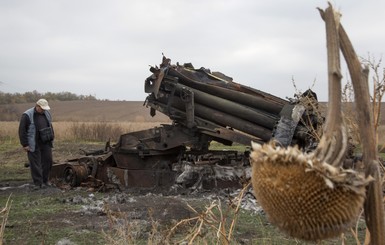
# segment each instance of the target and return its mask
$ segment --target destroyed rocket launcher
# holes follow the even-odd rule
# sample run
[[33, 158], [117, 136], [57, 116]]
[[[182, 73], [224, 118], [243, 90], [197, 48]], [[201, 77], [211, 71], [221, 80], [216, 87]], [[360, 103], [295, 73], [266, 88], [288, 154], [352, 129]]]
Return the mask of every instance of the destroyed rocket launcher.
[[[237, 186], [246, 178], [246, 169], [250, 168], [248, 150], [242, 153], [235, 150], [209, 150], [210, 142], [216, 141], [228, 146], [235, 142], [248, 146], [252, 141], [262, 143], [274, 139], [284, 146], [297, 144], [304, 149], [310, 149], [315, 141], [308, 129], [318, 128], [317, 114], [312, 111], [314, 104], [307, 107], [300, 96], [295, 102], [282, 99], [258, 90], [233, 82], [232, 79], [218, 72], [211, 72], [206, 68], [195, 69], [191, 64], [179, 65], [172, 65], [170, 59], [164, 57], [160, 67], [150, 67], [152, 75], [145, 80], [145, 92], [149, 94], [144, 103], [150, 110], [151, 115], [155, 115], [157, 111], [166, 115], [172, 120], [172, 124], [165, 124], [149, 129], [123, 134], [115, 144], [107, 143], [105, 149], [91, 152], [82, 157], [53, 165], [51, 179], [61, 179], [72, 187], [85, 184], [102, 187], [109, 183], [123, 188], [146, 188], [178, 186], [207, 189]], [[316, 95], [309, 90], [305, 95], [315, 99]]]
[[[196, 69], [190, 64], [178, 65], [172, 65], [170, 60], [163, 56], [163, 61], [160, 67], [151, 67], [150, 70], [153, 74], [145, 80], [145, 92], [150, 94], [147, 98], [145, 104], [151, 108], [151, 116], [158, 111], [170, 117], [175, 125], [185, 129], [181, 131], [186, 137], [180, 137], [180, 145], [186, 145], [201, 150], [208, 146], [208, 141], [214, 140], [227, 145], [235, 142], [249, 146], [251, 141], [262, 143], [274, 139], [285, 146], [296, 143], [303, 147], [309, 146], [313, 141], [310, 136], [309, 127], [305, 122], [313, 123], [319, 121], [314, 119], [317, 115], [312, 115], [303, 104], [291, 102], [261, 91], [233, 82], [231, 78], [219, 72], [213, 72], [204, 68]], [[309, 90], [305, 95], [317, 96]], [[169, 141], [177, 141], [179, 137], [169, 138]], [[187, 141], [183, 141], [187, 136]]]

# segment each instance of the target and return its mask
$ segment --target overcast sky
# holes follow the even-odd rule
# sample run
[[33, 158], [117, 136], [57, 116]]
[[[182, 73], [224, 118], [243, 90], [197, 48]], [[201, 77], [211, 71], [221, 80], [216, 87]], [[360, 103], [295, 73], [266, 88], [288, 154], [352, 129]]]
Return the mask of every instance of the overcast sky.
[[[294, 80], [299, 90], [313, 89], [323, 101], [327, 100], [326, 40], [324, 23], [315, 7], [327, 8], [327, 1], [295, 0], [273, 0], [269, 1], [249, 0], [77, 0], [0, 0], [0, 91], [13, 93], [17, 92], [22, 93], [35, 90], [39, 92], [61, 92], [65, 91], [85, 95], [93, 95], [100, 99], [138, 101], [145, 100], [144, 79], [150, 75], [149, 66], [160, 64], [163, 53], [175, 63], [192, 63], [196, 68], [205, 67], [233, 77], [234, 81], [272, 94], [283, 98], [292, 97], [295, 92], [292, 82]], [[385, 0], [354, 1], [350, 0], [336, 0], [331, 2], [342, 14], [342, 22], [359, 56], [366, 57], [370, 53], [378, 59], [383, 56], [385, 48]], [[342, 73], [346, 77], [346, 68]]]

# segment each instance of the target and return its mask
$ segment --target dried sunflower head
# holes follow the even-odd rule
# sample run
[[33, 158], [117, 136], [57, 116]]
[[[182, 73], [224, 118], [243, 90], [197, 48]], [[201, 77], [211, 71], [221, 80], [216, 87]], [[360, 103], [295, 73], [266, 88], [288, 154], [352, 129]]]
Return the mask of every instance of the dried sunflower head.
[[361, 211], [365, 196], [365, 187], [372, 180], [363, 176], [352, 170], [346, 170], [334, 167], [326, 163], [317, 161], [313, 154], [307, 154], [302, 152], [296, 147], [281, 148], [272, 143], [261, 145], [253, 143], [253, 151], [250, 156], [252, 167], [252, 183], [255, 195], [260, 204], [267, 214], [270, 222], [289, 235], [303, 240], [314, 241], [335, 237], [354, 225]]

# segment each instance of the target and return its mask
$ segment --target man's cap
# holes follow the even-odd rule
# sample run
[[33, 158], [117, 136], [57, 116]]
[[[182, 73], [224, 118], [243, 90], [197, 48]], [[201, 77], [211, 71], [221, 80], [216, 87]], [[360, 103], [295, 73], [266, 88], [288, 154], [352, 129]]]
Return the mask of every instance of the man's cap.
[[50, 110], [50, 108], [48, 104], [48, 101], [44, 99], [40, 99], [35, 103], [38, 105], [44, 110]]

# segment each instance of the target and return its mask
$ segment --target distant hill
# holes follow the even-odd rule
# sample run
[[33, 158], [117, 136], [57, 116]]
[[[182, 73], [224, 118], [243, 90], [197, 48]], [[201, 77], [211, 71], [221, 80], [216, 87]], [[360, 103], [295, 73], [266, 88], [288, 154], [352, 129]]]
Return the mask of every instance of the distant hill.
[[[146, 108], [143, 104], [145, 102], [139, 101], [105, 101], [83, 100], [78, 101], [50, 101], [51, 111], [55, 121], [115, 121], [119, 122], [123, 121], [134, 122], [168, 122], [171, 120], [166, 116], [158, 111], [155, 117], [150, 117], [150, 108]], [[18, 121], [22, 113], [29, 108], [33, 107], [35, 103], [26, 103], [24, 104], [14, 104], [0, 105], [0, 121]], [[381, 124], [385, 124], [385, 104], [383, 101], [381, 109]], [[328, 104], [322, 101], [320, 106], [324, 107]], [[354, 113], [354, 110], [349, 113]]]
[[[155, 117], [150, 117], [150, 108], [146, 108], [141, 101], [102, 101], [82, 100], [80, 101], [50, 101], [49, 104], [51, 108], [51, 112], [55, 121], [119, 121], [142, 122], [168, 122], [169, 118], [158, 111]], [[0, 105], [0, 121], [14, 121], [19, 120], [22, 113], [26, 110], [34, 106], [34, 103], [28, 103], [24, 104], [14, 104]]]

